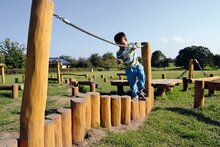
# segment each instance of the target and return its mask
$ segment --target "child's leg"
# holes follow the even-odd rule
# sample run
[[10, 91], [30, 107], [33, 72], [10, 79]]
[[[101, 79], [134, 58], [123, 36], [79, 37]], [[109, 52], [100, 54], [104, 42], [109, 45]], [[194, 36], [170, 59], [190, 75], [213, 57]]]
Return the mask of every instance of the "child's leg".
[[137, 82], [138, 88], [139, 91], [145, 89], [145, 81], [146, 79], [143, 66], [142, 64], [138, 64], [136, 67], [138, 79], [138, 84]]
[[132, 68], [128, 68], [124, 71], [126, 71], [127, 78], [130, 86], [131, 91], [131, 95], [132, 97], [136, 97], [137, 95], [137, 88], [136, 79], [136, 75], [137, 73], [135, 72], [137, 71]]

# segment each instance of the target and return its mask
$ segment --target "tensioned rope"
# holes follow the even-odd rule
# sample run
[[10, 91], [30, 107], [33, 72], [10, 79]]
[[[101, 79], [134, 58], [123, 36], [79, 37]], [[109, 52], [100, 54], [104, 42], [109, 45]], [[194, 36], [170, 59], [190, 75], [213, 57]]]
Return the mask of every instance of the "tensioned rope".
[[67, 19], [63, 17], [59, 16], [59, 15], [54, 13], [53, 16], [60, 20], [66, 24], [78, 30], [91, 36], [98, 39], [108, 43], [114, 45], [121, 47], [123, 47], [125, 46], [120, 44], [114, 43], [112, 42], [96, 35], [89, 32], [73, 24]]

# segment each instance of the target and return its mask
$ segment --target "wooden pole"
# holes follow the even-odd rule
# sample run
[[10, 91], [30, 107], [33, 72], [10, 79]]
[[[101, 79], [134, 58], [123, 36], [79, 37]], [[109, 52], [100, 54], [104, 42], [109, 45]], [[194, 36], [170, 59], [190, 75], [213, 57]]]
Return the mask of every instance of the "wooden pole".
[[195, 81], [195, 88], [194, 103], [194, 108], [201, 107], [205, 106], [204, 105], [205, 100], [204, 93], [205, 82], [203, 81]]
[[91, 83], [90, 86], [90, 92], [96, 92], [96, 84], [95, 83]]
[[52, 21], [54, 6], [52, 0], [33, 0], [32, 2], [31, 15], [29, 27], [29, 31], [27, 47], [26, 65], [25, 70], [26, 76], [22, 101], [20, 119], [20, 147], [34, 147], [38, 146], [40, 147], [44, 146], [44, 117], [46, 102], [47, 93], [48, 77], [49, 52], [51, 36], [52, 25]]
[[110, 128], [111, 126], [111, 101], [110, 96], [106, 95], [101, 95], [101, 126], [105, 128]]
[[108, 82], [108, 78], [106, 76], [104, 79], [104, 82]]
[[51, 120], [47, 119], [45, 120], [44, 129], [44, 147], [54, 147], [55, 145], [55, 137], [54, 133], [55, 135], [54, 128], [54, 122]]
[[139, 117], [140, 119], [144, 119], [146, 115], [146, 107], [145, 109], [146, 105], [146, 101], [144, 101], [140, 100], [139, 103]]
[[121, 122], [122, 124], [126, 124], [126, 125], [130, 124], [131, 118], [131, 97], [129, 96], [121, 96]]
[[74, 96], [78, 95], [79, 91], [79, 87], [78, 86], [74, 86], [73, 88], [72, 86], [72, 96]]
[[85, 120], [86, 114], [86, 100], [83, 98], [75, 98], [71, 100], [72, 117], [72, 141], [75, 145], [76, 144], [84, 140], [85, 132], [85, 122], [86, 118]]
[[131, 102], [131, 118], [132, 120], [136, 120], [139, 119], [139, 100], [137, 99], [132, 99]]
[[87, 133], [90, 129], [91, 131], [91, 95], [87, 94], [88, 93], [84, 94], [80, 93], [77, 95], [77, 99], [79, 96], [79, 98], [83, 98], [81, 97], [85, 98], [86, 102], [86, 119], [85, 117], [86, 120], [85, 129]]
[[0, 140], [0, 147], [18, 147], [17, 140], [15, 139], [3, 139], [5, 140]]
[[[143, 42], [142, 45], [143, 47], [141, 49], [142, 59], [142, 63], [144, 67], [144, 70], [146, 78], [145, 89], [147, 90], [148, 94], [148, 99], [152, 99], [151, 94], [151, 82], [152, 78], [151, 67], [151, 50], [150, 43], [148, 42]], [[148, 104], [147, 102], [146, 105]]]
[[[208, 95], [211, 96], [215, 94], [215, 90], [210, 90], [209, 88], [208, 93]], [[210, 74], [210, 77], [214, 77], [214, 75], [212, 74]]]
[[162, 79], [166, 79], [166, 75], [164, 74], [162, 74]]
[[145, 105], [146, 104], [145, 110], [146, 108], [146, 115], [147, 115], [151, 112], [152, 104], [152, 99], [148, 98], [147, 97], [146, 101]]
[[88, 93], [91, 97], [91, 127], [94, 128], [99, 128], [100, 126], [100, 93], [96, 92], [88, 92]]
[[188, 89], [188, 81], [186, 77], [183, 77], [182, 81], [183, 83], [183, 91], [187, 91]]
[[111, 114], [112, 122], [112, 126], [119, 127], [120, 127], [121, 121], [121, 100], [120, 96], [114, 95], [116, 96], [111, 96]]
[[57, 62], [57, 77], [58, 83], [61, 83], [61, 62]]
[[191, 59], [189, 61], [189, 72], [188, 79], [192, 79], [193, 78], [194, 70], [194, 65], [193, 61], [195, 60]]
[[72, 147], [72, 132], [71, 134], [72, 126], [71, 113], [71, 109], [61, 108], [56, 111], [61, 115], [61, 119], [62, 133], [62, 139], [63, 147]]
[[18, 97], [18, 90], [19, 88], [17, 84], [13, 84], [12, 87], [12, 97], [13, 99]]
[[49, 119], [53, 121], [54, 123], [54, 129], [55, 143], [55, 147], [63, 147], [62, 132], [62, 126], [61, 115], [59, 114], [49, 114], [51, 115], [47, 115], [46, 118], [47, 119]]
[[2, 79], [2, 83], [5, 84], [6, 80], [5, 79], [5, 65], [3, 64], [1, 64], [1, 68], [2, 76], [1, 74]]

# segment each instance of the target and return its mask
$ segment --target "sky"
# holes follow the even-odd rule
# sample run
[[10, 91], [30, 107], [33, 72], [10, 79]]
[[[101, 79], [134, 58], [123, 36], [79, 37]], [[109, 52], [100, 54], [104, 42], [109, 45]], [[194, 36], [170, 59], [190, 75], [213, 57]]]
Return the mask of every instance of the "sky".
[[[220, 54], [220, 0], [134, 0], [61, 0], [54, 0], [54, 12], [65, 17], [74, 24], [88, 31], [111, 41], [114, 41], [114, 35], [119, 32], [123, 31], [127, 35], [129, 42], [150, 42], [152, 51], [160, 50], [168, 57], [175, 58], [178, 54], [179, 50], [192, 45], [201, 45], [207, 47], [215, 54]], [[70, 27], [53, 17], [53, 23], [51, 43], [50, 54], [51, 57], [57, 57], [61, 55], [67, 55], [75, 58], [84, 57], [88, 57], [93, 53], [97, 53], [101, 55], [107, 52], [115, 53], [119, 48], [96, 39]], [[1, 0], [0, 7], [0, 42], [9, 37], [12, 41], [16, 41], [27, 46], [28, 31], [31, 6], [31, 0]], [[140, 50], [137, 50], [138, 55], [140, 55]]]

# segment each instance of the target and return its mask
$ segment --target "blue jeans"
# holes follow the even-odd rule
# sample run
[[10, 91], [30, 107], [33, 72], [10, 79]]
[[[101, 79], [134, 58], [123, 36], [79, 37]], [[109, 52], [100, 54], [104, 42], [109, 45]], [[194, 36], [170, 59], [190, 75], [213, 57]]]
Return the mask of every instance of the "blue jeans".
[[[137, 65], [133, 67], [129, 67], [125, 69], [126, 75], [130, 86], [131, 92], [131, 96], [133, 97], [137, 96], [137, 90], [141, 91], [139, 90], [145, 89], [145, 81], [146, 79], [143, 66], [142, 64], [138, 63]], [[138, 82], [136, 81], [136, 77], [138, 77]], [[137, 88], [138, 86], [138, 89]]]

